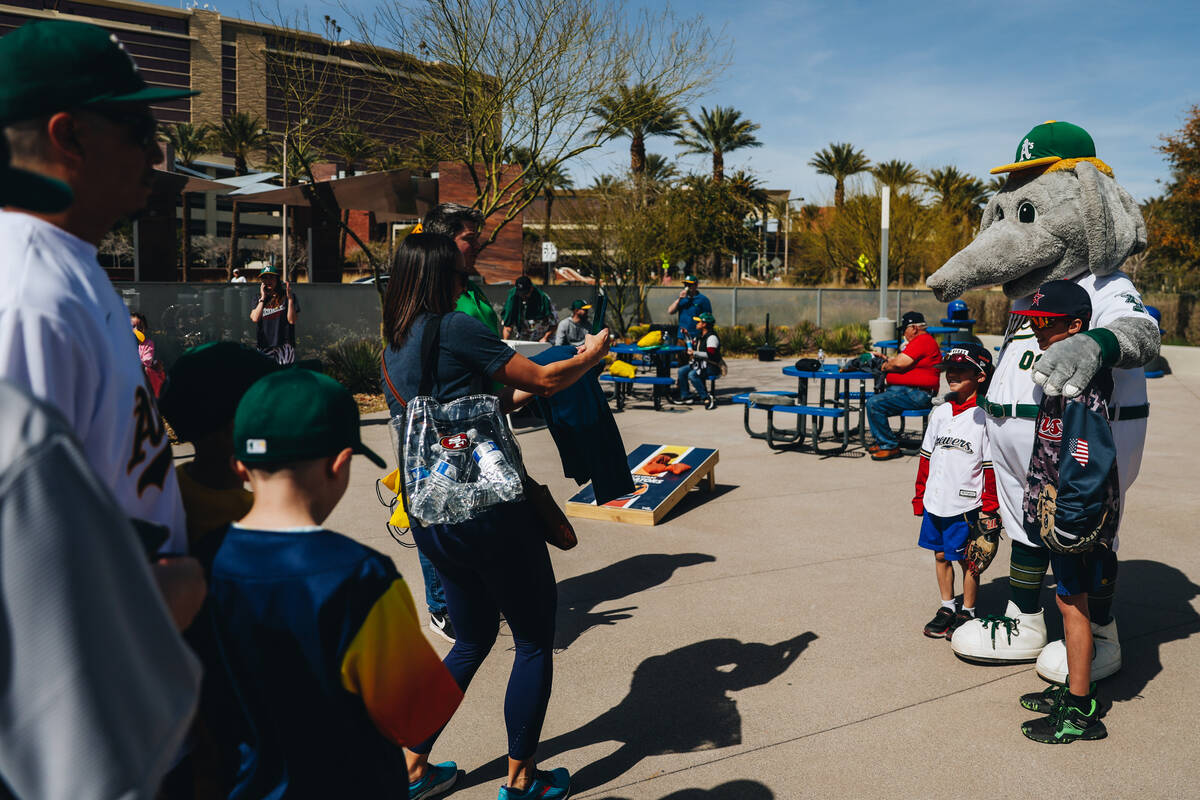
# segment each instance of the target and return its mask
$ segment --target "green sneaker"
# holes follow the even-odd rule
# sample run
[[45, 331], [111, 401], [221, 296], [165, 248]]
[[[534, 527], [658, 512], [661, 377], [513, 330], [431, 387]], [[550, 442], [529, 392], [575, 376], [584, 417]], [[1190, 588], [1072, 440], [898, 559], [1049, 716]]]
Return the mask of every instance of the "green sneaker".
[[[1021, 706], [1028, 710], [1038, 713], [1050, 714], [1059, 703], [1063, 702], [1068, 691], [1068, 685], [1055, 683], [1049, 686], [1041, 692], [1029, 693], [1021, 696], [1020, 701]], [[1096, 682], [1091, 683], [1088, 695], [1093, 698], [1096, 696]]]
[[1100, 708], [1094, 696], [1089, 699], [1089, 708], [1086, 714], [1065, 701], [1065, 695], [1059, 695], [1060, 700], [1047, 716], [1024, 723], [1021, 729], [1025, 736], [1037, 742], [1050, 744], [1069, 743], [1078, 739], [1097, 740], [1107, 737], [1106, 727], [1100, 719]]

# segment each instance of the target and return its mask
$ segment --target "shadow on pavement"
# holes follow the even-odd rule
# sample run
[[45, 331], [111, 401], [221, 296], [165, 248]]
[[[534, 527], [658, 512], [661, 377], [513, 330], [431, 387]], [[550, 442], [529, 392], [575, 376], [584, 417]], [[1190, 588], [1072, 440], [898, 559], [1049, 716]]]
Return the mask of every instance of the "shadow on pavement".
[[[661, 800], [774, 800], [775, 795], [764, 785], [758, 782], [749, 780], [736, 780], [722, 784], [711, 789], [688, 789], [675, 792], [661, 798]], [[623, 800], [625, 799], [613, 796], [603, 798], [603, 800]]]
[[[574, 791], [584, 791], [614, 781], [645, 758], [672, 753], [683, 753], [730, 747], [741, 744], [741, 715], [729, 693], [769, 683], [784, 673], [818, 635], [811, 630], [777, 644], [745, 643], [732, 639], [712, 639], [699, 642], [644, 660], [634, 672], [628, 696], [611, 709], [580, 728], [541, 743], [537, 754], [542, 765], [564, 752], [608, 742], [621, 744], [615, 752], [581, 768], [571, 777]], [[464, 787], [504, 775], [506, 759], [500, 758], [475, 770], [466, 777]], [[711, 796], [681, 794], [679, 798]], [[733, 794], [712, 796], [734, 798]]]
[[1138, 698], [1149, 683], [1162, 671], [1159, 649], [1165, 643], [1185, 639], [1200, 631], [1200, 616], [1190, 603], [1200, 594], [1200, 587], [1175, 567], [1149, 560], [1119, 561], [1118, 582], [1114, 608], [1122, 644], [1122, 669], [1114, 676], [1103, 683], [1102, 692], [1113, 701], [1120, 702]]
[[587, 630], [597, 625], [613, 625], [632, 616], [629, 612], [638, 608], [633, 606], [596, 612], [595, 608], [603, 603], [631, 596], [667, 582], [679, 568], [716, 561], [712, 555], [697, 553], [674, 554], [642, 554], [631, 557], [586, 574], [563, 580], [558, 585], [559, 608], [555, 644], [556, 651], [566, 649]]
[[727, 484], [722, 484], [718, 482], [712, 492], [700, 486], [691, 490], [658, 524], [662, 524], [673, 519], [740, 487], [739, 485]]

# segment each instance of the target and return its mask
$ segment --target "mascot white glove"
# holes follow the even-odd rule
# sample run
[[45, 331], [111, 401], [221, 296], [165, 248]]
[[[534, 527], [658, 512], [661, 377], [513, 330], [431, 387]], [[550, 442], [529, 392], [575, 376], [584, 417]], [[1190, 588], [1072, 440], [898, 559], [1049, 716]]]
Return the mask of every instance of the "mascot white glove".
[[1095, 376], [1102, 366], [1102, 355], [1100, 345], [1090, 336], [1076, 335], [1051, 345], [1033, 366], [1032, 380], [1042, 387], [1046, 395], [1072, 397], [1081, 393]]

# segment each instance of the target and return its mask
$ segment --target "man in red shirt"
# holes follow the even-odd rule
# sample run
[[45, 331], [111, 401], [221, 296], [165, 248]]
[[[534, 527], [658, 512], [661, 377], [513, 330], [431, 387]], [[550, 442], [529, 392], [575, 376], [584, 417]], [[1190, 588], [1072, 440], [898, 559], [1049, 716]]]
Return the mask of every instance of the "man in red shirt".
[[886, 375], [887, 390], [867, 400], [866, 411], [874, 443], [869, 449], [873, 460], [882, 461], [902, 457], [897, 438], [889, 426], [888, 418], [905, 410], [929, 409], [940, 384], [938, 366], [942, 360], [940, 348], [933, 336], [927, 332], [925, 318], [920, 312], [908, 311], [902, 317], [899, 325], [901, 341], [901, 350], [885, 362], [882, 368]]

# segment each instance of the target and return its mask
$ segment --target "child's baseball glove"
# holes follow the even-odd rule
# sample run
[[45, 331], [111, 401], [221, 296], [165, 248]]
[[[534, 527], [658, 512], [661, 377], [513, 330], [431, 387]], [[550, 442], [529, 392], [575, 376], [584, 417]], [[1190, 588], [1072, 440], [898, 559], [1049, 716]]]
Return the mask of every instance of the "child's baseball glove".
[[972, 534], [968, 540], [965, 553], [967, 568], [971, 574], [977, 577], [989, 567], [997, 552], [1002, 526], [1001, 520], [998, 514], [980, 513], [973, 527]]

